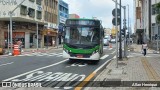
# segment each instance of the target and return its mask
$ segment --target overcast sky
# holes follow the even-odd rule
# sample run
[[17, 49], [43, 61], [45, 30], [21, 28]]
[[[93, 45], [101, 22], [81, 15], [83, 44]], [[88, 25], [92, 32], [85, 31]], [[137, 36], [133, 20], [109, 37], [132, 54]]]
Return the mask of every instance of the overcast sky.
[[[75, 13], [79, 15], [82, 19], [83, 17], [88, 18], [96, 17], [101, 20], [102, 20], [103, 26], [103, 27], [108, 28], [112, 28], [112, 11], [115, 7], [115, 3], [111, 0], [64, 0], [65, 2], [69, 4], [69, 14]], [[134, 17], [133, 13], [134, 15], [133, 10], [134, 12], [133, 7], [133, 0], [120, 0], [122, 1], [122, 5], [127, 5], [128, 3], [130, 8], [129, 12], [132, 24], [131, 26], [132, 26], [133, 29], [133, 21]], [[128, 6], [127, 8], [127, 20], [128, 18]], [[124, 13], [122, 8], [122, 14]], [[117, 0], [118, 2], [120, 1], [118, 0]]]

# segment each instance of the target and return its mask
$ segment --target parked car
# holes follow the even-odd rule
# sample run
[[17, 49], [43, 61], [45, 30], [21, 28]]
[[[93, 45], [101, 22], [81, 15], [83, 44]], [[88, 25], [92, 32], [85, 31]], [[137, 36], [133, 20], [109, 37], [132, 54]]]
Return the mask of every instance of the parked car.
[[111, 43], [116, 43], [116, 39], [111, 39]]
[[103, 38], [108, 39], [109, 43], [110, 42], [112, 38], [111, 37], [110, 35], [107, 35]]
[[109, 40], [105, 38], [103, 40], [105, 46], [109, 46]]

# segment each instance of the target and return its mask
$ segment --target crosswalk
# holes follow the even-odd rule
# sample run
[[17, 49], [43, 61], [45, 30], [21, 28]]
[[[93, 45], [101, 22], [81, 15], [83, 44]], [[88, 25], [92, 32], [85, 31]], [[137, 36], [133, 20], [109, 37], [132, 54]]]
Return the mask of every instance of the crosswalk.
[[[62, 57], [63, 55], [62, 54], [64, 53], [60, 53], [52, 52], [54, 53], [44, 52], [36, 52], [32, 53], [23, 53], [20, 55], [17, 56], [40, 56], [38, 57], [44, 56], [51, 57], [55, 56], [58, 57]], [[102, 49], [107, 50], [105, 49], [111, 50], [114, 48], [105, 47]]]
[[62, 53], [47, 53], [35, 52], [37, 53], [32, 53], [22, 54], [18, 56], [45, 56], [52, 57], [50, 56], [62, 57]]

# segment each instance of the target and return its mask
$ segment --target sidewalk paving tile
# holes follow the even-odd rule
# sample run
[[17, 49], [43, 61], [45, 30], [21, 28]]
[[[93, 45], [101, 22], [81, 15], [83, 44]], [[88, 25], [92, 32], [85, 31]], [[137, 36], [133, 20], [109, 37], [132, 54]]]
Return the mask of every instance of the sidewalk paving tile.
[[[131, 57], [122, 61], [118, 61], [118, 68], [116, 68], [116, 61], [114, 58], [106, 67], [94, 80], [95, 81], [103, 81], [108, 79], [109, 80], [120, 79], [122, 81], [150, 81], [152, 80], [150, 76], [151, 74], [153, 78], [154, 76], [154, 81], [156, 81], [156, 79], [160, 77], [160, 55], [157, 54], [156, 57], [154, 55], [150, 54], [149, 54], [151, 57], [141, 55], [134, 56], [134, 54], [131, 52], [129, 52], [131, 56], [132, 54], [134, 57]], [[160, 90], [160, 88], [158, 87], [96, 87], [92, 86], [94, 87], [85, 87], [84, 90]], [[132, 46], [138, 54], [139, 53], [141, 49], [141, 45], [132, 45]], [[152, 52], [152, 50], [148, 51], [151, 52]]]

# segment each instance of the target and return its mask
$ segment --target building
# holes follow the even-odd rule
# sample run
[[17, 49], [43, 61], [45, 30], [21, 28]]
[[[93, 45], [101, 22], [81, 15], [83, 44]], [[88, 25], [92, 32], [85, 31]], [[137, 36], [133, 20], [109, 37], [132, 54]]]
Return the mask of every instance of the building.
[[44, 22], [48, 24], [47, 25], [46, 24], [42, 33], [42, 47], [51, 46], [55, 46], [57, 42], [58, 36], [57, 38], [58, 32], [58, 0], [43, 0], [43, 14]]
[[[20, 39], [22, 41], [24, 49], [25, 48], [36, 48], [37, 46], [37, 29], [38, 31], [38, 42], [39, 47], [44, 47], [46, 44], [46, 35], [48, 35], [49, 39], [49, 45], [52, 45], [51, 40], [53, 39], [53, 36], [56, 37], [57, 23], [57, 17], [58, 13], [57, 10], [58, 4], [58, 0], [26, 0], [13, 12], [12, 16], [13, 24], [13, 42], [15, 42]], [[0, 34], [0, 45], [7, 48], [8, 36], [7, 32], [10, 19], [9, 20], [10, 14], [9, 12], [11, 11], [19, 5], [22, 1], [23, 0], [3, 0], [3, 2], [0, 2], [0, 9], [1, 7], [0, 16], [0, 32], [3, 32], [1, 33]], [[51, 37], [52, 39], [50, 39]]]
[[111, 35], [111, 29], [110, 28], [106, 28], [105, 27], [104, 32], [105, 37], [107, 35]]
[[76, 14], [69, 14], [69, 18], [80, 18], [80, 16]]
[[[12, 15], [13, 25], [13, 43], [17, 41], [16, 40], [20, 39], [22, 42], [24, 48], [27, 48], [36, 47], [36, 39], [38, 39], [34, 36], [36, 36], [36, 25], [38, 22], [39, 40], [39, 44], [40, 46], [41, 38], [41, 33], [40, 33], [43, 29], [44, 24], [45, 24], [43, 20], [42, 13], [43, 8], [42, 7], [42, 1], [40, 0], [26, 0], [14, 11]], [[0, 45], [6, 47], [7, 45], [8, 40], [6, 39], [10, 36], [7, 35], [9, 22], [10, 13], [9, 12], [11, 11], [19, 5], [22, 1], [23, 0], [3, 0], [3, 3], [1, 0], [0, 5], [1, 10], [0, 13], [0, 37], [1, 41]]]
[[151, 23], [152, 31], [151, 32], [152, 40], [155, 40], [155, 35], [157, 34], [159, 37], [159, 41], [160, 39], [160, 24], [159, 26], [156, 22], [156, 19], [155, 19], [158, 13], [159, 15], [160, 11], [159, 10], [155, 8], [155, 3], [156, 5], [159, 1], [160, 3], [160, 0], [151, 0], [151, 5], [152, 3], [151, 8]]
[[62, 39], [62, 35], [63, 27], [67, 18], [69, 18], [69, 11], [68, 4], [62, 0], [59, 0], [59, 44], [61, 44]]
[[142, 4], [141, 0], [134, 0], [135, 2], [134, 1], [135, 5], [135, 30], [137, 42], [137, 44], [141, 44], [143, 41], [144, 29], [142, 25], [143, 25], [142, 22]]
[[155, 6], [156, 3], [160, 2], [160, 0], [135, 0], [136, 9], [135, 7], [136, 16], [135, 21], [136, 19], [135, 27], [137, 38], [137, 40], [144, 42], [146, 42], [151, 41], [156, 39], [154, 38], [156, 34], [159, 35], [160, 35], [160, 27], [157, 23], [156, 25], [156, 15], [159, 14], [159, 10], [156, 9]]

